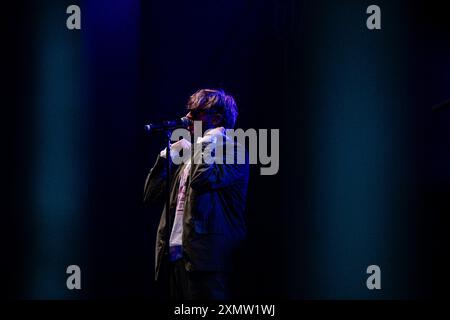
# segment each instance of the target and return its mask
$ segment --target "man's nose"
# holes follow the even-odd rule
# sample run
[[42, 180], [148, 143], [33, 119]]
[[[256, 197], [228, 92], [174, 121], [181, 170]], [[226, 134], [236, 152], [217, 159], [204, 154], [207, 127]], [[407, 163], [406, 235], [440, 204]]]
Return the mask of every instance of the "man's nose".
[[193, 118], [191, 112], [188, 112], [185, 117], [189, 119], [189, 120], [193, 120]]

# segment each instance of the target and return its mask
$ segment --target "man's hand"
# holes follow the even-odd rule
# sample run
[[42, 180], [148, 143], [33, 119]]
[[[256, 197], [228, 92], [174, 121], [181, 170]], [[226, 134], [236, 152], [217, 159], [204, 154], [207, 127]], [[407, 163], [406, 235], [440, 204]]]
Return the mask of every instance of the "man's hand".
[[[183, 138], [183, 139], [180, 140], [170, 145], [170, 153], [172, 161], [176, 162], [176, 160], [180, 159], [180, 153], [182, 149], [184, 154], [186, 152], [191, 149], [191, 143], [187, 140]], [[166, 158], [166, 151], [167, 147], [160, 152], [160, 156], [164, 158]]]
[[172, 150], [178, 153], [182, 150], [188, 151], [191, 147], [191, 142], [190, 142], [184, 138], [180, 140], [171, 145], [171, 152], [172, 154]]
[[203, 137], [198, 139], [197, 143], [205, 143], [203, 142], [210, 143], [208, 142], [216, 143], [217, 139], [222, 137], [222, 136], [225, 132], [225, 128], [223, 127], [216, 127], [216, 128], [208, 130]]

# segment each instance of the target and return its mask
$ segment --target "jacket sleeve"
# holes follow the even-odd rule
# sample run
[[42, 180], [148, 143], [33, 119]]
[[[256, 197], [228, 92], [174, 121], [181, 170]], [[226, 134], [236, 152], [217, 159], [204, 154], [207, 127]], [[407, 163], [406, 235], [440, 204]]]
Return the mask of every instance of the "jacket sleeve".
[[143, 204], [156, 203], [164, 201], [164, 195], [166, 187], [166, 172], [165, 163], [166, 159], [158, 155], [158, 156], [154, 165], [150, 171], [146, 179], [144, 188], [143, 199]]
[[[239, 144], [232, 148], [234, 149], [233, 156], [234, 161], [231, 163], [226, 163], [227, 156], [224, 151], [223, 163], [213, 163], [209, 164], [204, 161], [200, 163], [192, 163], [191, 168], [191, 180], [190, 185], [192, 189], [200, 191], [205, 191], [228, 187], [229, 186], [248, 179], [249, 172], [247, 155], [244, 153], [245, 157], [245, 163], [241, 164], [237, 163], [237, 154], [240, 152], [245, 152]], [[202, 143], [202, 147], [194, 148], [194, 159], [201, 159], [202, 154], [209, 143]]]

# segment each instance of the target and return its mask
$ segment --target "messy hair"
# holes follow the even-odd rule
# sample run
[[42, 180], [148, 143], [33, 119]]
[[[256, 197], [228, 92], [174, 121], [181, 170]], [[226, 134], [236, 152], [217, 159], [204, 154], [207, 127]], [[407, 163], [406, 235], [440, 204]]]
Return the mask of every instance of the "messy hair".
[[188, 101], [187, 106], [188, 110], [191, 110], [199, 108], [204, 111], [221, 114], [222, 116], [222, 125], [226, 128], [234, 128], [238, 114], [237, 106], [234, 99], [231, 95], [227, 95], [223, 90], [207, 89], [201, 89], [191, 95]]

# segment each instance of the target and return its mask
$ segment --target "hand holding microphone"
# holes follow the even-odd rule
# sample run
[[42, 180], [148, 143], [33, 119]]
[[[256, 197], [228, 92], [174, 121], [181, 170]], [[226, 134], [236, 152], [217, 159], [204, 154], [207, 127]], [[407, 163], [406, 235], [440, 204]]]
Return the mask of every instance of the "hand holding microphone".
[[[184, 153], [190, 151], [191, 147], [191, 142], [190, 142], [184, 138], [170, 145], [170, 153], [172, 161], [176, 161], [174, 160], [182, 157], [180, 157], [180, 152], [182, 149]], [[167, 147], [160, 152], [160, 156], [164, 158], [166, 158], [166, 151]]]

